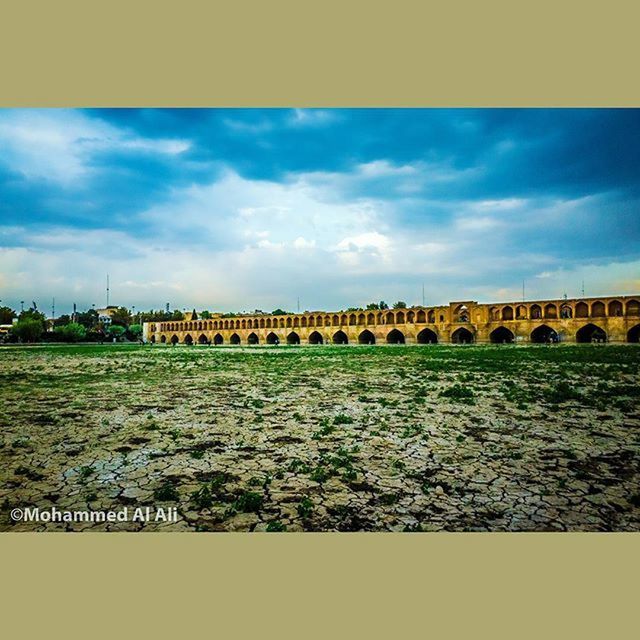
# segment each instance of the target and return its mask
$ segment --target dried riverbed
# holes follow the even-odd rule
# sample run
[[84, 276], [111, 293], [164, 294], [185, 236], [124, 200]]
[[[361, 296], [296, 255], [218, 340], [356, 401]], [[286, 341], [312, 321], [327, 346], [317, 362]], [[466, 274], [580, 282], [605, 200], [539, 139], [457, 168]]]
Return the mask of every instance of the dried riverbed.
[[[493, 346], [245, 347], [85, 346], [10, 347], [0, 349], [0, 530], [291, 531], [603, 531], [640, 529], [640, 349], [631, 345]], [[178, 522], [62, 523], [13, 522], [10, 510], [32, 506], [65, 510], [102, 510], [146, 506], [178, 507]]]

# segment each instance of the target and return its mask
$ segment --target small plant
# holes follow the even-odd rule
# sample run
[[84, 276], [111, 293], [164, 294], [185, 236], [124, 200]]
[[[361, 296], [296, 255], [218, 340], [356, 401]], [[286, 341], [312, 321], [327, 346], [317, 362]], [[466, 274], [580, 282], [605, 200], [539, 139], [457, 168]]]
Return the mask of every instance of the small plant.
[[351, 424], [354, 422], [353, 418], [345, 414], [341, 413], [335, 416], [333, 422], [334, 425]]
[[300, 517], [304, 519], [310, 518], [313, 513], [313, 502], [305, 495], [297, 506], [297, 511]]
[[234, 509], [239, 512], [257, 512], [263, 507], [263, 496], [255, 492], [249, 491], [245, 491], [234, 501], [233, 506]]
[[87, 465], [85, 466], [80, 467], [79, 472], [79, 477], [83, 480], [85, 480], [89, 478], [94, 472], [94, 470], [92, 466]]
[[269, 532], [282, 532], [286, 531], [286, 526], [282, 522], [278, 520], [273, 520], [275, 521], [271, 521], [267, 524], [266, 531]]
[[211, 507], [213, 503], [213, 499], [211, 491], [208, 485], [204, 484], [200, 489], [192, 493], [191, 498], [193, 503], [198, 509], [202, 509]]
[[439, 396], [462, 402], [473, 403], [475, 395], [472, 389], [456, 383], [447, 389], [440, 392]]
[[159, 501], [179, 501], [179, 495], [175, 487], [170, 483], [167, 482], [162, 485], [154, 490], [154, 498]]

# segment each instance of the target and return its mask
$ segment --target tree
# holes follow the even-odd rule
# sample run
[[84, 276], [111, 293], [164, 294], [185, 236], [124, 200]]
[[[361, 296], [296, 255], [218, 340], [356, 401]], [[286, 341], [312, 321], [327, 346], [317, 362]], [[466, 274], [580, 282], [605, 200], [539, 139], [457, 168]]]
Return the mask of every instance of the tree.
[[39, 340], [44, 332], [44, 327], [42, 322], [38, 319], [30, 317], [23, 318], [11, 327], [11, 334], [21, 341], [26, 342], [35, 342]]
[[18, 320], [34, 320], [40, 323], [44, 332], [46, 329], [46, 323], [47, 323], [45, 315], [34, 308], [32, 308], [21, 312], [18, 317]]
[[84, 339], [86, 336], [86, 328], [82, 325], [78, 323], [68, 323], [68, 324], [61, 326], [55, 328], [55, 332], [66, 342], [77, 342]]
[[127, 327], [131, 322], [131, 315], [129, 311], [126, 307], [118, 307], [111, 315], [111, 321], [112, 325], [118, 325], [122, 327]]
[[393, 308], [396, 309], [403, 309], [407, 308], [407, 306], [406, 302], [402, 301], [398, 301], [393, 304]]
[[373, 302], [375, 303], [370, 303], [366, 306], [366, 310], [377, 310], [380, 308], [378, 303], [377, 303]]
[[207, 310], [205, 310], [201, 312], [200, 317], [203, 319], [210, 319], [211, 317], [211, 315], [209, 311]]
[[283, 310], [279, 308], [272, 312], [272, 315], [287, 315], [289, 312]]
[[77, 323], [81, 324], [87, 329], [95, 329], [99, 322], [99, 317], [98, 312], [94, 309], [90, 309], [84, 312], [77, 313], [76, 318]]
[[128, 332], [130, 334], [132, 338], [137, 339], [141, 336], [143, 331], [143, 327], [139, 324], [134, 324], [129, 327]]
[[125, 332], [125, 328], [123, 326], [117, 325], [113, 325], [113, 324], [109, 327], [108, 331], [109, 335], [113, 338], [119, 339]]
[[15, 311], [9, 307], [5, 306], [0, 307], [0, 324], [12, 324], [13, 320], [16, 316]]
[[65, 314], [63, 314], [54, 320], [54, 327], [59, 328], [57, 327], [62, 327], [70, 323], [71, 323], [71, 319], [69, 315]]
[[383, 301], [380, 301], [378, 305], [378, 307], [380, 310], [384, 310], [389, 309], [389, 308], [388, 304]]

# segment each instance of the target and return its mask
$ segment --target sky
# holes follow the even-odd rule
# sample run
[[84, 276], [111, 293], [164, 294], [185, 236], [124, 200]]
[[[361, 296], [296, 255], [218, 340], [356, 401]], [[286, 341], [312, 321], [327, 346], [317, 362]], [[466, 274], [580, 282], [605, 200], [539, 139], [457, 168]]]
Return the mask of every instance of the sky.
[[527, 300], [580, 296], [583, 282], [586, 296], [640, 293], [640, 110], [578, 109], [160, 109], [70, 110], [0, 109], [0, 304], [19, 309], [21, 299], [49, 314], [54, 296], [57, 314], [106, 304], [106, 275], [110, 276], [110, 303], [138, 308], [207, 309], [214, 311], [293, 310], [329, 310], [363, 306], [372, 301], [422, 303], [423, 286], [427, 306], [468, 299], [483, 302], [522, 300], [523, 280]]

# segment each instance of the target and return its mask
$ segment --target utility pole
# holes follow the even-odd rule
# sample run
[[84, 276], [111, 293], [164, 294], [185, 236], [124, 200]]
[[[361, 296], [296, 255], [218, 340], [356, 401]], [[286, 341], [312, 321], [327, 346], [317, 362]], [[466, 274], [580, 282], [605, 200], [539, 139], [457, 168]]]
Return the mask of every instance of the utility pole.
[[585, 293], [584, 278], [582, 281], [582, 285], [581, 292], [583, 298], [585, 295]]
[[21, 306], [21, 312], [24, 312], [24, 302], [23, 300], [20, 302]]
[[52, 300], [52, 320], [55, 320], [55, 297], [53, 297]]
[[108, 308], [109, 304], [109, 297], [110, 293], [109, 282], [109, 274], [107, 274], [107, 278], [106, 295], [106, 305]]

